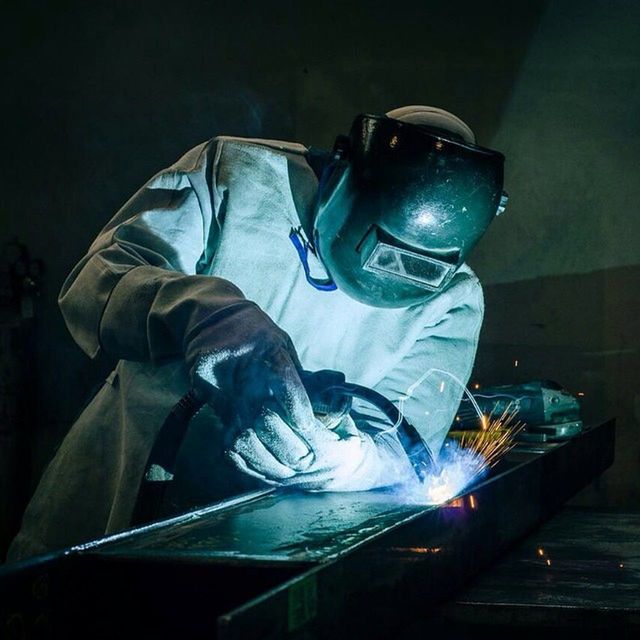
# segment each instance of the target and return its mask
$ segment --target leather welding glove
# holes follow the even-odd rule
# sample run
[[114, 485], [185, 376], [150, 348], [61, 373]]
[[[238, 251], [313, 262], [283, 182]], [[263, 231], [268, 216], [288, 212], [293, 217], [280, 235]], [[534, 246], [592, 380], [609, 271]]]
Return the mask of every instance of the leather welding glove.
[[[183, 356], [191, 374], [192, 383], [207, 399], [216, 411], [237, 418], [233, 421], [241, 428], [254, 424], [263, 407], [267, 404], [289, 430], [316, 426], [313, 412], [298, 373], [301, 368], [296, 351], [288, 334], [278, 327], [258, 305], [247, 299], [235, 285], [221, 278], [197, 275], [187, 276], [150, 266], [140, 266], [128, 272], [114, 289], [102, 319], [101, 328], [101, 343], [105, 351], [121, 358], [140, 360], [150, 359], [155, 363]], [[287, 461], [295, 469], [303, 468], [308, 460], [299, 460], [289, 457]], [[140, 340], [140, 335], [146, 335], [146, 341]]]
[[[208, 314], [185, 334], [185, 359], [191, 370], [195, 386], [211, 397], [214, 409], [222, 403], [232, 410], [241, 429], [247, 425], [262, 426], [261, 436], [286, 453], [283, 458], [292, 469], [303, 469], [311, 460], [307, 445], [291, 447], [290, 442], [303, 442], [296, 433], [315, 427], [315, 420], [309, 400], [298, 373], [301, 368], [296, 351], [288, 335], [282, 330], [253, 302], [242, 300]], [[277, 416], [278, 429], [274, 430], [271, 426], [275, 421], [258, 420], [258, 416], [266, 413]]]
[[[410, 463], [398, 440], [392, 432], [381, 432], [374, 436], [358, 428], [350, 416], [346, 416], [335, 430], [329, 430], [318, 420], [314, 428], [303, 432], [296, 442], [292, 437], [288, 441], [291, 451], [301, 451], [305, 445], [310, 447], [312, 460], [305, 470], [298, 471], [287, 465], [280, 449], [274, 445], [274, 440], [281, 442], [281, 438], [264, 438], [265, 429], [246, 429], [236, 440], [227, 455], [238, 469], [269, 484], [318, 491], [354, 491], [367, 490], [412, 481], [415, 476]], [[270, 415], [271, 430], [275, 433], [284, 429], [276, 415]]]

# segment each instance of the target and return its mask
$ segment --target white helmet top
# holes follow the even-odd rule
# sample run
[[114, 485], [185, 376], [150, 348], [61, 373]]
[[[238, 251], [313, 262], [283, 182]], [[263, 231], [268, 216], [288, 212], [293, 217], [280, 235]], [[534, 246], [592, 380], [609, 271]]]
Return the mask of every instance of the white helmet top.
[[394, 109], [386, 113], [387, 117], [412, 124], [435, 127], [459, 135], [469, 144], [475, 144], [475, 135], [468, 125], [455, 115], [445, 110], [436, 107], [417, 105], [410, 105]]

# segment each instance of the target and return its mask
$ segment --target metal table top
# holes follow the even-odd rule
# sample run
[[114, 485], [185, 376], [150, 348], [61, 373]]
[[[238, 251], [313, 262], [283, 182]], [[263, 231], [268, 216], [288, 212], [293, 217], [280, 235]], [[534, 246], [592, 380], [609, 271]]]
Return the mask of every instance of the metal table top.
[[634, 624], [640, 627], [640, 513], [566, 506], [559, 514], [528, 537], [457, 597], [446, 609], [446, 618], [460, 622], [479, 624], [530, 626], [534, 625], [591, 626], [608, 626], [614, 624]]

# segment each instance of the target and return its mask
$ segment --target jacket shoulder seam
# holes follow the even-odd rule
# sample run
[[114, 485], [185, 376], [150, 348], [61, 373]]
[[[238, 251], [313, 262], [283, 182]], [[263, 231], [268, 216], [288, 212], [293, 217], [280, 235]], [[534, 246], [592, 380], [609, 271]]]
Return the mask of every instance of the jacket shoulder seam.
[[257, 147], [273, 151], [280, 152], [289, 153], [303, 156], [308, 152], [308, 148], [302, 144], [298, 143], [268, 139], [246, 138], [231, 136], [219, 136], [215, 138], [216, 142], [239, 146], [250, 147]]

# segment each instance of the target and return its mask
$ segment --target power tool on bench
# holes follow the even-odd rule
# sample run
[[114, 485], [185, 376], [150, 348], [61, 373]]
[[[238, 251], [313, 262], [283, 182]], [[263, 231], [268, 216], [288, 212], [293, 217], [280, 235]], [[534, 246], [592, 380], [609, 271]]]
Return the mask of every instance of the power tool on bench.
[[[531, 442], [551, 442], [565, 440], [581, 433], [583, 425], [580, 415], [580, 404], [576, 397], [556, 382], [549, 380], [541, 380], [518, 384], [487, 387], [472, 394], [482, 413], [486, 416], [498, 417], [506, 412], [515, 414], [515, 419], [525, 427], [516, 434], [516, 440]], [[471, 400], [465, 397], [461, 403], [450, 435], [455, 438], [458, 432], [478, 429], [482, 426], [476, 409]]]

